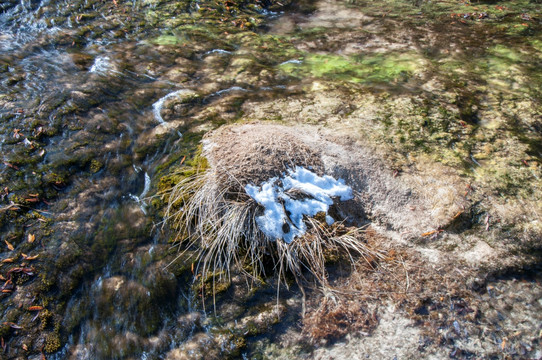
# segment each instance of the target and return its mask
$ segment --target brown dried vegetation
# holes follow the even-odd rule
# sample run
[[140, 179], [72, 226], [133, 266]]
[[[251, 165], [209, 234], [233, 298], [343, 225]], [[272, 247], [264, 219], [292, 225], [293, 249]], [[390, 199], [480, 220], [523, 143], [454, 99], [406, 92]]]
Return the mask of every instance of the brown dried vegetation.
[[371, 331], [379, 323], [375, 312], [368, 310], [365, 304], [355, 300], [338, 299], [326, 297], [318, 308], [308, 313], [303, 320], [303, 332], [313, 341], [323, 343], [339, 339], [346, 335], [362, 331], [367, 332]]

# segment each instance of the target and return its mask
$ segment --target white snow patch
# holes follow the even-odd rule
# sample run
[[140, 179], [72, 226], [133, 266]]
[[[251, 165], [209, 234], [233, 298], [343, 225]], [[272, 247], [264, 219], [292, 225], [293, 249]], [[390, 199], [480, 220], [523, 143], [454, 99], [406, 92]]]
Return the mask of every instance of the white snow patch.
[[[342, 179], [337, 180], [327, 174], [321, 177], [307, 169], [298, 166], [294, 171], [290, 169], [282, 178], [275, 177], [270, 179], [259, 187], [249, 184], [244, 188], [248, 195], [264, 207], [264, 214], [255, 219], [261, 231], [268, 237], [274, 240], [282, 239], [287, 243], [291, 243], [295, 237], [303, 235], [307, 229], [302, 216], [313, 216], [320, 212], [326, 213], [326, 222], [330, 225], [334, 222], [333, 218], [327, 214], [329, 206], [333, 204], [333, 197], [338, 197], [342, 202], [353, 198], [352, 189], [344, 183]], [[296, 199], [287, 192], [293, 190], [304, 194], [302, 199]]]

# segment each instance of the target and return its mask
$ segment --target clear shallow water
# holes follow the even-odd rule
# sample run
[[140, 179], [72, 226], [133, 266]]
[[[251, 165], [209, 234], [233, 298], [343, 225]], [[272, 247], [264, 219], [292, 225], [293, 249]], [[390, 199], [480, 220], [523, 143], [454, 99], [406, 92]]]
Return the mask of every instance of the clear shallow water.
[[[15, 294], [2, 298], [2, 318], [25, 327], [25, 331], [2, 330], [12, 355], [25, 345], [33, 355], [58, 350], [55, 358], [157, 358], [181, 356], [189, 350], [204, 357], [209, 346], [223, 349], [215, 355], [241, 356], [245, 333], [264, 336], [268, 342], [284, 329], [274, 328], [270, 303], [275, 303], [275, 290], [264, 289], [236, 298], [231, 294], [245, 286], [241, 280], [234, 284], [217, 319], [205, 317], [192, 276], [190, 259], [167, 268], [178, 251], [170, 248], [167, 231], [162, 230], [159, 213], [146, 196], [155, 192], [158, 181], [170, 166], [193, 152], [196, 143], [207, 130], [243, 117], [243, 102], [283, 98], [303, 92], [313, 80], [364, 85], [363, 91], [420, 95], [451, 88], [456, 97], [446, 93], [434, 101], [447, 104], [439, 112], [451, 109], [459, 113], [456, 126], [443, 123], [415, 126], [423, 131], [408, 129], [408, 122], [398, 122], [402, 132], [431, 147], [450, 140], [481, 165], [482, 150], [469, 143], [466, 128], [476, 122], [481, 102], [496, 105], [494, 97], [525, 92], [532, 83], [516, 72], [537, 62], [516, 49], [492, 47], [495, 58], [485, 57], [470, 31], [459, 30], [457, 38], [440, 44], [429, 36], [417, 42], [381, 18], [365, 18], [341, 8], [315, 12], [310, 4], [280, 18], [258, 7], [251, 14], [265, 27], [254, 33], [240, 29], [253, 20], [223, 29], [223, 21], [209, 15], [209, 25], [201, 25], [193, 4], [178, 8], [168, 2], [121, 4], [86, 1], [50, 1], [22, 1], [0, 13], [0, 104], [1, 184], [9, 189], [2, 197], [2, 207], [16, 205], [20, 210], [2, 212], [2, 234], [16, 249], [3, 252], [3, 259], [29, 254], [41, 254], [33, 265], [38, 275], [20, 283]], [[279, 327], [292, 328], [298, 320], [299, 297], [295, 292], [281, 299], [291, 307]], [[395, 111], [412, 119], [423, 117], [422, 101]], [[45, 305], [46, 310], [36, 319], [16, 307], [21, 302], [24, 306]], [[469, 74], [461, 71], [466, 57], [478, 60], [468, 65]], [[445, 49], [458, 48], [453, 57], [443, 56]], [[265, 322], [247, 326], [260, 313]], [[385, 138], [391, 143], [410, 144], [405, 140]], [[527, 50], [538, 47], [535, 42], [521, 45]], [[445, 32], [429, 32], [437, 38], [447, 36]], [[399, 54], [380, 55], [398, 47]], [[430, 88], [432, 78], [443, 83]], [[36, 235], [37, 241], [28, 243], [28, 235]], [[469, 96], [479, 91], [486, 91], [482, 97]], [[497, 84], [488, 91], [478, 86]], [[539, 71], [529, 75], [538, 80]], [[494, 38], [507, 40], [502, 33]], [[412, 48], [404, 52], [404, 42]], [[248, 354], [258, 353], [249, 346]]]
[[[161, 231], [160, 219], [147, 196], [156, 190], [157, 175], [166, 170], [163, 164], [189, 154], [202, 131], [183, 136], [184, 131], [191, 128], [179, 114], [193, 116], [227, 96], [246, 93], [246, 89], [231, 83], [206, 78], [205, 57], [232, 55], [228, 50], [213, 51], [215, 43], [199, 44], [195, 38], [188, 53], [176, 50], [171, 52], [148, 42], [158, 30], [154, 27], [145, 32], [137, 30], [126, 31], [126, 23], [139, 15], [130, 7], [120, 11], [114, 3], [86, 2], [38, 1], [17, 3], [0, 14], [1, 97], [2, 184], [9, 189], [3, 197], [3, 206], [17, 205], [19, 211], [3, 215], [2, 231], [17, 248], [3, 256], [16, 258], [20, 252], [39, 253], [40, 259], [32, 264], [38, 276], [21, 283], [16, 290], [27, 297], [25, 306], [39, 305], [45, 308], [35, 320], [11, 308], [15, 297], [3, 298], [2, 317], [29, 329], [14, 335], [3, 329], [11, 355], [24, 345], [30, 353], [55, 353], [53, 358], [157, 358], [177, 348], [197, 334], [212, 339], [211, 325], [194, 306], [191, 273], [181, 266], [166, 267], [178, 252], [167, 243], [168, 235]], [[30, 233], [38, 239], [35, 244], [25, 241]], [[227, 338], [220, 343], [227, 348], [232, 340]], [[210, 89], [200, 91], [203, 82]]]

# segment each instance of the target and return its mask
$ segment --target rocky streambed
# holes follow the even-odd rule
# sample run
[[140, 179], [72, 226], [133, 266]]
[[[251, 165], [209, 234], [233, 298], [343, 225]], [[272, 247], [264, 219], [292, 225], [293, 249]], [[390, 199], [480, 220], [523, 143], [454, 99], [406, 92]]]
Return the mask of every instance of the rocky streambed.
[[[60, 359], [311, 358], [540, 358], [542, 322], [540, 273], [541, 205], [542, 60], [541, 5], [537, 1], [503, 2], [319, 1], [306, 2], [178, 1], [42, 1], [9, 1], [0, 5], [0, 150], [0, 230], [2, 234], [0, 328], [2, 358], [56, 358]], [[341, 164], [329, 168], [361, 194], [358, 226], [368, 226], [366, 243], [386, 256], [372, 262], [361, 261], [353, 268], [334, 256], [326, 259], [331, 293], [305, 283], [305, 298], [292, 279], [278, 289], [276, 272], [251, 283], [234, 271], [227, 282], [217, 273], [199, 274], [192, 247], [181, 253], [173, 241], [177, 233], [162, 221], [167, 199], [156, 196], [208, 164], [201, 154], [201, 138], [212, 139], [223, 147], [233, 146], [224, 126], [259, 126], [250, 139], [263, 139], [268, 125], [285, 126], [285, 133], [322, 151], [324, 164]], [[352, 173], [351, 158], [366, 171]], [[376, 173], [389, 180], [383, 185], [372, 179]]]

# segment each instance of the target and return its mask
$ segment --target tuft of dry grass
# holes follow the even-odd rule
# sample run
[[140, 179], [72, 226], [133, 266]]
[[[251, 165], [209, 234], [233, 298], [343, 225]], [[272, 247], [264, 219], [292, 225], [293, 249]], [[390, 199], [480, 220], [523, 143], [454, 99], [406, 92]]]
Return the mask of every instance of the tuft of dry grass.
[[289, 245], [283, 241], [268, 238], [257, 226], [256, 217], [262, 210], [258, 204], [247, 195], [242, 184], [231, 173], [215, 167], [186, 178], [178, 183], [166, 194], [168, 205], [165, 212], [165, 219], [177, 232], [177, 241], [198, 249], [197, 271], [203, 274], [202, 279], [209, 272], [219, 274], [216, 281], [229, 281], [234, 268], [244, 273], [255, 281], [266, 275], [264, 263], [268, 263], [270, 259], [280, 283], [287, 285], [287, 274], [292, 274], [302, 289], [302, 282], [307, 280], [307, 274], [313, 277], [321, 287], [328, 288], [328, 277], [325, 265], [327, 257], [333, 254], [340, 254], [349, 259], [353, 267], [356, 262], [355, 258], [362, 257], [371, 267], [375, 259], [384, 257], [383, 253], [373, 250], [364, 239], [365, 229], [345, 226], [339, 222], [331, 226], [316, 218], [305, 218], [308, 230], [304, 236], [295, 239]]

